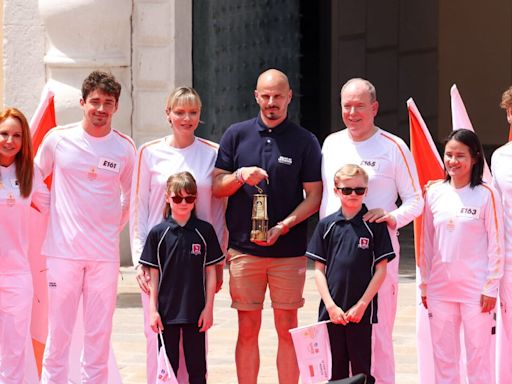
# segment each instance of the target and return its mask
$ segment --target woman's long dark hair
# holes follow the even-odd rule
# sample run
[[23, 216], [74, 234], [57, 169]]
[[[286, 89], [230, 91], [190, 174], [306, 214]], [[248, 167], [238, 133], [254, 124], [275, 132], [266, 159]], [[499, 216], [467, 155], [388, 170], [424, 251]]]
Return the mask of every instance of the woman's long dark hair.
[[[471, 156], [475, 163], [472, 167], [471, 171], [470, 182], [471, 189], [476, 186], [482, 184], [483, 180], [484, 163], [484, 154], [482, 145], [477, 135], [473, 131], [466, 129], [459, 129], [451, 132], [449, 136], [446, 139], [444, 143], [445, 149], [447, 143], [451, 140], [457, 141], [467, 146]], [[447, 171], [445, 165], [445, 180], [450, 182], [451, 178]]]

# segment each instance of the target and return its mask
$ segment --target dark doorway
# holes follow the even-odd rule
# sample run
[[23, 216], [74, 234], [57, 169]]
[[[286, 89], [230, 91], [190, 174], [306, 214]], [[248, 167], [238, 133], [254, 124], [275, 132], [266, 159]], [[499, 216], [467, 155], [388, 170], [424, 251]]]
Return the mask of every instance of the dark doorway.
[[301, 93], [300, 97], [301, 125], [313, 132], [322, 143], [324, 139], [331, 131], [331, 113], [332, 103], [330, 98], [331, 80], [330, 64], [331, 60], [331, 5], [329, 1], [322, 1], [316, 2], [308, 0], [300, 0], [300, 12], [301, 20], [300, 27], [301, 35], [300, 46], [301, 50], [300, 71], [300, 85]]
[[289, 117], [313, 132], [321, 140], [329, 133], [330, 99], [330, 66], [330, 2], [313, 2], [305, 0], [281, 0], [265, 1], [243, 0], [202, 0], [193, 2], [193, 83], [203, 99], [202, 122], [197, 134], [217, 142], [230, 124], [257, 116], [258, 109], [253, 96], [256, 80], [261, 72], [269, 68], [278, 68], [288, 75], [294, 96], [289, 112]]

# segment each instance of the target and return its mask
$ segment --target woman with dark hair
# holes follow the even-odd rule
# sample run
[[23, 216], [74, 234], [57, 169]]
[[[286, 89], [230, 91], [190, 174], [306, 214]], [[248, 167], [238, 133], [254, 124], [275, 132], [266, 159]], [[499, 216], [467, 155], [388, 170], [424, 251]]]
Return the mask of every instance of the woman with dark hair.
[[469, 130], [461, 129], [452, 132], [447, 138], [444, 149], [445, 181], [430, 186], [426, 194], [423, 218], [424, 222], [420, 261], [422, 301], [429, 312], [434, 359], [436, 383], [459, 383], [460, 331], [462, 325], [467, 357], [467, 372], [469, 383], [491, 383], [494, 369], [490, 362], [493, 317], [499, 283], [503, 273], [503, 246], [504, 238], [501, 205], [493, 187], [485, 184], [482, 180], [484, 164], [484, 156], [481, 144], [476, 134]]
[[38, 171], [34, 169], [30, 131], [26, 118], [20, 111], [14, 108], [8, 108], [0, 112], [0, 232], [2, 236], [0, 248], [0, 383], [23, 383], [25, 359], [25, 347], [30, 328], [30, 324], [33, 295], [33, 286], [30, 266], [28, 260], [28, 221], [31, 204], [44, 211], [48, 210], [50, 195], [44, 184]]
[[[512, 364], [510, 364], [510, 357], [512, 354], [512, 169], [511, 165], [512, 161], [512, 141], [510, 141], [496, 150], [492, 155], [491, 168], [493, 176], [493, 184], [498, 192], [501, 201], [503, 205], [504, 219], [504, 232], [509, 235], [505, 237], [504, 266], [504, 274], [500, 284], [500, 301], [501, 317], [498, 317], [498, 322], [497, 357], [498, 363], [497, 380], [500, 384], [512, 382]], [[506, 115], [509, 126], [509, 135], [512, 133], [512, 87], [510, 87], [503, 93], [500, 105], [506, 112]]]

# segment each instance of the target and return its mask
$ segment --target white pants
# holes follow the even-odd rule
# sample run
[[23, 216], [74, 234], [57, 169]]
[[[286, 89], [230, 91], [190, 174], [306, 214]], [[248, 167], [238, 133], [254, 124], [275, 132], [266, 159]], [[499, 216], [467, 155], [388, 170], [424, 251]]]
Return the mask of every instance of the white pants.
[[16, 384], [23, 383], [24, 379], [25, 365], [25, 358], [27, 339], [30, 332], [31, 314], [33, 295], [33, 286], [31, 273], [29, 272], [25, 274], [9, 275], [0, 275], [0, 384]]
[[386, 277], [378, 292], [378, 323], [373, 325], [372, 332], [372, 355], [371, 372], [377, 383], [382, 384], [395, 384], [395, 363], [392, 334], [397, 310], [399, 262], [399, 254], [400, 248], [395, 230], [390, 230], [390, 235], [396, 256], [397, 257], [388, 264]]
[[67, 383], [68, 373], [69, 348], [77, 314], [77, 310], [81, 295], [83, 295], [83, 307], [84, 341], [81, 362], [81, 371], [82, 383], [106, 384], [108, 380], [108, 363], [113, 314], [115, 309], [119, 264], [108, 262], [80, 261], [48, 257], [48, 311], [49, 331], [43, 361], [42, 384], [58, 384]]
[[498, 383], [503, 384], [512, 383], [512, 364], [511, 364], [512, 348], [512, 271], [505, 270], [505, 273], [500, 283], [500, 302], [501, 318], [499, 317], [498, 329], [497, 350], [498, 367], [497, 378]]
[[395, 384], [395, 362], [392, 336], [397, 307], [398, 282], [394, 280], [392, 276], [386, 277], [378, 292], [378, 323], [373, 325], [372, 332], [372, 361], [371, 370], [377, 384]]
[[471, 304], [441, 301], [429, 298], [428, 302], [430, 317], [431, 336], [434, 356], [435, 376], [437, 384], [460, 384], [460, 369], [459, 365], [461, 345], [460, 336], [460, 327], [463, 326], [464, 343], [466, 350], [468, 384], [493, 384], [493, 376], [490, 356], [491, 350], [491, 339], [494, 313], [482, 313], [480, 303]]
[[[141, 294], [144, 316], [144, 333], [146, 337], [146, 374], [148, 384], [152, 384], [156, 383], [157, 373], [158, 338], [156, 333], [150, 328], [149, 309], [149, 295], [142, 292]], [[184, 356], [182, 339], [180, 341], [180, 358], [177, 379], [180, 384], [188, 384], [188, 373]]]

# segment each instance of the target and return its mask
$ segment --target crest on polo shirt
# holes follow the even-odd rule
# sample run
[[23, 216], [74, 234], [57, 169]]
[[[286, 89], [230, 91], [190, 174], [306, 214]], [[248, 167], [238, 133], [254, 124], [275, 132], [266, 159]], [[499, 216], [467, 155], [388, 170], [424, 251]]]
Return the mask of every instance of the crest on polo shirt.
[[369, 238], [364, 237], [360, 237], [359, 240], [358, 248], [363, 249], [368, 249], [369, 247]]
[[192, 246], [191, 253], [194, 255], [200, 255], [201, 253], [201, 245], [197, 243], [193, 243]]

